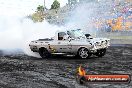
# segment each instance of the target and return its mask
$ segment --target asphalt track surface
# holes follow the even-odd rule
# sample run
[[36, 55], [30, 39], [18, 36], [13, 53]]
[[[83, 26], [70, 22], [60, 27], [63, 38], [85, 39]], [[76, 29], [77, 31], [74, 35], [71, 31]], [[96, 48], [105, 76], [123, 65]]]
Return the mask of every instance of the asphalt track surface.
[[104, 57], [100, 58], [93, 56], [89, 59], [80, 59], [72, 57], [60, 56], [55, 56], [51, 58], [47, 59], [44, 59], [32, 57], [25, 55], [22, 53], [15, 54], [9, 55], [4, 55], [1, 51], [0, 58], [0, 88], [132, 88], [132, 82], [131, 82], [128, 84], [121, 83], [115, 84], [107, 84], [101, 83], [97, 84], [97, 83], [94, 84], [88, 83], [84, 85], [81, 85], [76, 82], [76, 71], [79, 66], [79, 65], [83, 65], [85, 68], [88, 74], [128, 74], [132, 75], [132, 45], [116, 45], [112, 46], [108, 49], [106, 54]]

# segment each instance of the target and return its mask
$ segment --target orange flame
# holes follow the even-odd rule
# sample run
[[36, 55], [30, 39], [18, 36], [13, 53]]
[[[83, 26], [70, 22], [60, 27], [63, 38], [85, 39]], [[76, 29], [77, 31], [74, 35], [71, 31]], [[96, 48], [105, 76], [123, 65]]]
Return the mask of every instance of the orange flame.
[[85, 76], [86, 75], [86, 71], [84, 70], [85, 69], [80, 66], [78, 70], [79, 72], [80, 77], [81, 76]]

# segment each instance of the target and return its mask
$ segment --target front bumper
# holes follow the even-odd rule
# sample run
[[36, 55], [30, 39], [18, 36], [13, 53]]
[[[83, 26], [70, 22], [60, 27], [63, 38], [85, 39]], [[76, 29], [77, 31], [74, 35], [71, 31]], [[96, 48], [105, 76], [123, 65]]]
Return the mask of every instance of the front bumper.
[[29, 46], [31, 50], [31, 51], [36, 52], [38, 52], [38, 50], [37, 46], [31, 45], [29, 45]]
[[97, 44], [97, 43], [93, 45], [93, 46], [90, 50], [91, 53], [96, 53], [97, 51], [98, 50], [106, 48], [108, 48], [110, 45], [109, 41], [107, 42], [103, 42], [99, 44]]

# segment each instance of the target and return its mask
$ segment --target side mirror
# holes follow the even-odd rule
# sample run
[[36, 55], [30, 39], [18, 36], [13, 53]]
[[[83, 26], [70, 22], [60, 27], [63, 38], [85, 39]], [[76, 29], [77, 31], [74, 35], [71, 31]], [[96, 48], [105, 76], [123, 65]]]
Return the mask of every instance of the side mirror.
[[71, 38], [69, 35], [68, 39], [69, 43], [71, 40], [74, 40], [74, 38]]

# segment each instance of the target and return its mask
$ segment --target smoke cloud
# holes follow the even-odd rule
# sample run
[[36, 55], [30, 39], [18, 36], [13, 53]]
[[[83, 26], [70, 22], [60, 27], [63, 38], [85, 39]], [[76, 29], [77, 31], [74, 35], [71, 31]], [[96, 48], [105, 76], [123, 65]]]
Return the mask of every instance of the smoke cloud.
[[[4, 13], [0, 13], [0, 50], [7, 50], [7, 51], [11, 50], [11, 51], [19, 49], [25, 52], [26, 54], [39, 57], [39, 56], [30, 51], [29, 47], [29, 43], [33, 40], [41, 39], [46, 38], [53, 37], [55, 33], [56, 30], [69, 29], [76, 29], [80, 28], [82, 29], [87, 33], [97, 34], [98, 30], [99, 29], [95, 28], [95, 21], [93, 20], [100, 20], [100, 18], [105, 18], [109, 17], [109, 13], [108, 13], [111, 9], [112, 8], [110, 2], [105, 2], [105, 0], [103, 0], [99, 2], [95, 2], [79, 4], [76, 7], [76, 8], [69, 12], [70, 14], [70, 16], [66, 17], [68, 20], [65, 26], [63, 27], [59, 27], [55, 25], [52, 25], [45, 21], [41, 22], [35, 23], [31, 20], [25, 17], [31, 13], [31, 7], [28, 12], [27, 10], [26, 13], [24, 10], [11, 8], [9, 10], [8, 7]], [[28, 7], [24, 8], [27, 9]], [[35, 7], [36, 9], [36, 4]], [[23, 13], [25, 14], [20, 14]], [[2, 10], [1, 8], [0, 10]]]
[[75, 9], [71, 12], [71, 16], [68, 18], [66, 19], [68, 19], [67, 26], [75, 28], [79, 28], [83, 29], [86, 33], [97, 34], [98, 34], [98, 28], [95, 28], [95, 26], [97, 23], [95, 22], [99, 21], [103, 22], [102, 23], [106, 21], [104, 20], [110, 18], [110, 14], [109, 12], [113, 9], [111, 8], [112, 4], [111, 1], [106, 1], [105, 3], [105, 0], [101, 0], [103, 1], [92, 1], [88, 3], [86, 3], [78, 4]]
[[[62, 28], [54, 25], [51, 25], [47, 22], [46, 21], [39, 23], [35, 23], [31, 20], [27, 18], [26, 17], [34, 12], [35, 12], [37, 6], [43, 4], [43, 2], [28, 0], [29, 1], [25, 0], [21, 1], [22, 0], [10, 0], [12, 1], [7, 0], [4, 0], [0, 1], [0, 12], [1, 10], [0, 17], [0, 50], [6, 51], [4, 52], [7, 54], [12, 53], [16, 53], [16, 51], [21, 50], [26, 54], [33, 56], [35, 56], [39, 57], [40, 56], [30, 51], [29, 47], [29, 43], [33, 40], [41, 39], [49, 37], [53, 37], [56, 30], [60, 30], [58, 29]], [[49, 1], [52, 2], [54, 1]]]
[[49, 37], [53, 37], [55, 33], [55, 31], [60, 30], [60, 28], [56, 26], [52, 25], [51, 25], [45, 21], [41, 23], [34, 23], [32, 20], [25, 18], [18, 17], [14, 16], [16, 17], [11, 16], [10, 18], [10, 16], [6, 17], [7, 16], [1, 16], [0, 19], [0, 26], [1, 24], [0, 31], [0, 42], [1, 40], [0, 49], [3, 50], [15, 50], [19, 49], [23, 50], [26, 54], [31, 55], [33, 55], [33, 53], [31, 53], [29, 47], [29, 43], [33, 40], [41, 39]]

